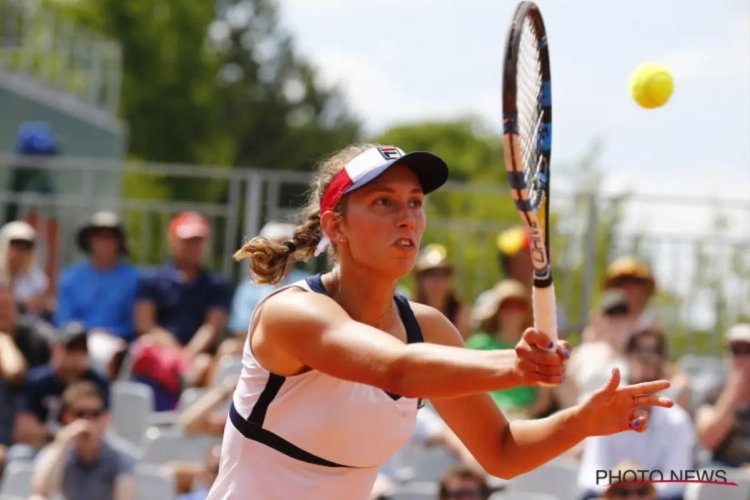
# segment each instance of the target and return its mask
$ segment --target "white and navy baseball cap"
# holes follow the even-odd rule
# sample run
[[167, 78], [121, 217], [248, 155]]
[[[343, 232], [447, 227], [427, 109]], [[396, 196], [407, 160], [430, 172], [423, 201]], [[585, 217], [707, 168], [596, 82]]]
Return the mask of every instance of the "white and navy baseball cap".
[[425, 152], [404, 153], [402, 149], [392, 146], [380, 146], [370, 148], [354, 158], [336, 175], [326, 190], [321, 201], [321, 213], [333, 209], [345, 195], [362, 188], [382, 175], [391, 167], [396, 164], [405, 166], [411, 169], [417, 176], [425, 194], [435, 191], [447, 181], [449, 173], [448, 167], [444, 160], [431, 153]]

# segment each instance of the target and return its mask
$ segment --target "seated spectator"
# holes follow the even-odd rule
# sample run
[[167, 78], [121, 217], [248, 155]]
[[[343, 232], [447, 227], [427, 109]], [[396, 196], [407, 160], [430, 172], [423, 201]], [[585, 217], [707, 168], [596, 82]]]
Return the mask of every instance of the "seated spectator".
[[58, 306], [55, 321], [58, 326], [74, 321], [85, 324], [92, 338], [89, 346], [93, 362], [100, 367], [104, 367], [116, 352], [125, 348], [135, 337], [133, 314], [139, 277], [138, 270], [125, 260], [128, 253], [125, 230], [119, 218], [113, 212], [101, 211], [95, 213], [78, 229], [77, 242], [80, 249], [87, 254], [87, 258], [64, 269], [59, 279]]
[[212, 388], [196, 401], [182, 412], [178, 424], [185, 434], [205, 434], [219, 437], [223, 436], [225, 426], [228, 416], [228, 410], [231, 399], [237, 384], [238, 377], [229, 377]]
[[[218, 341], [224, 331], [231, 300], [231, 286], [226, 278], [207, 269], [202, 264], [210, 231], [207, 219], [196, 213], [182, 213], [173, 219], [169, 227], [168, 242], [172, 261], [143, 274], [139, 283], [135, 317], [136, 327], [140, 340], [136, 350], [133, 371], [139, 380], [151, 386], [155, 394], [157, 411], [172, 410], [177, 403], [183, 384], [200, 385], [204, 383]], [[139, 355], [143, 361], [139, 364]]]
[[557, 396], [562, 407], [570, 407], [581, 402], [610, 379], [613, 368], [619, 368], [624, 376], [626, 367], [624, 353], [627, 341], [632, 332], [633, 324], [629, 318], [630, 311], [627, 296], [620, 290], [610, 290], [603, 294], [598, 310], [592, 317], [590, 323], [597, 332], [597, 335], [584, 340], [582, 344], [573, 349], [566, 371], [566, 377], [563, 382], [557, 389]]
[[[431, 408], [423, 407], [417, 414], [414, 432], [410, 441], [410, 446], [441, 447], [451, 453], [468, 469], [478, 476], [485, 477], [486, 473], [462, 442]], [[403, 448], [395, 454], [381, 469], [373, 489], [373, 497], [383, 496], [392, 489], [393, 484], [398, 480], [399, 470], [409, 466], [407, 454]]]
[[[513, 280], [503, 280], [492, 289], [494, 295], [486, 297], [483, 307], [474, 309], [473, 318], [479, 330], [467, 340], [467, 348], [488, 350], [505, 349], [514, 349], [526, 328], [532, 326], [533, 314], [528, 289], [520, 282]], [[492, 392], [491, 394], [496, 403], [508, 414], [526, 418], [535, 418], [546, 414], [553, 404], [553, 393], [551, 388], [530, 386]]]
[[643, 470], [643, 467], [631, 462], [624, 461], [614, 468], [611, 472], [611, 477], [623, 479], [612, 481], [601, 496], [601, 498], [609, 500], [657, 500], [657, 491], [653, 484], [645, 483], [627, 479], [634, 475], [625, 472], [632, 471]]
[[[226, 355], [240, 355], [248, 330], [251, 318], [258, 303], [270, 293], [279, 288], [304, 279], [309, 276], [309, 273], [296, 269], [291, 262], [287, 267], [284, 275], [279, 283], [274, 285], [268, 284], [258, 284], [251, 281], [246, 281], [239, 285], [234, 295], [229, 323], [229, 329], [233, 337], [228, 342], [220, 351]], [[280, 244], [292, 240], [295, 225], [273, 221], [266, 224], [261, 230], [259, 236]]]
[[35, 262], [35, 248], [37, 241], [37, 234], [34, 228], [26, 222], [20, 221], [6, 223], [0, 230], [0, 276], [10, 281], [19, 310], [25, 313], [46, 317], [53, 311], [54, 302], [48, 293], [49, 280], [46, 274]]
[[[671, 385], [664, 395], [689, 412], [690, 402], [690, 385], [687, 375], [679, 371], [669, 362], [667, 352], [667, 340], [664, 332], [653, 328], [649, 328], [635, 333], [630, 336], [626, 348], [626, 354], [639, 354], [649, 363], [648, 367], [651, 371], [649, 377], [655, 380], [663, 379], [670, 380]], [[624, 372], [625, 377], [629, 375]]]
[[741, 467], [750, 470], [750, 324], [739, 324], [730, 328], [726, 334], [729, 345], [729, 373], [725, 384], [710, 395], [706, 403], [697, 410], [695, 417], [698, 436], [702, 444], [712, 452], [712, 460], [717, 467]]
[[70, 323], [62, 329], [52, 348], [51, 363], [30, 371], [23, 388], [23, 396], [20, 401], [20, 408], [14, 424], [14, 444], [8, 451], [7, 460], [15, 460], [32, 459], [41, 448], [53, 440], [61, 424], [62, 395], [66, 388], [75, 382], [82, 381], [90, 381], [98, 386], [102, 394], [106, 409], [109, 403], [109, 381], [105, 375], [90, 366], [87, 345], [87, 332], [81, 323]]
[[23, 383], [29, 370], [48, 363], [50, 356], [50, 343], [54, 340], [55, 333], [51, 326], [42, 320], [32, 316], [19, 316], [9, 283], [0, 280], [0, 477], [7, 449], [12, 443], [13, 424], [22, 393]]
[[217, 476], [220, 462], [221, 450], [220, 446], [216, 446], [211, 449], [206, 458], [204, 468], [198, 475], [199, 486], [189, 493], [178, 496], [176, 500], [204, 500], [208, 497], [208, 493]]
[[[654, 277], [648, 266], [643, 262], [633, 257], [623, 257], [615, 260], [607, 268], [602, 286], [603, 290], [620, 290], [626, 295], [628, 303], [628, 318], [632, 323], [632, 331], [652, 327], [658, 329], [664, 328], [661, 320], [655, 310], [650, 304], [656, 292], [656, 285]], [[607, 335], [600, 330], [596, 328], [597, 324], [591, 324], [583, 333], [583, 340], [588, 341], [596, 338], [600, 335]]]
[[[627, 432], [606, 436], [590, 437], [583, 442], [583, 452], [578, 481], [584, 500], [599, 498], [607, 486], [597, 483], [596, 471], [610, 470], [624, 461], [637, 462], [644, 470], [660, 470], [666, 476], [669, 471], [681, 471], [694, 469], [693, 458], [695, 443], [695, 430], [689, 415], [683, 408], [675, 406], [669, 409], [654, 407], [636, 410], [640, 412], [650, 412], [647, 430], [640, 432]], [[628, 384], [636, 384], [658, 380], [660, 369], [653, 353], [637, 349], [638, 343], [633, 341], [628, 352], [626, 368]], [[660, 483], [655, 485], [659, 500], [681, 500], [685, 490], [685, 483]]]
[[477, 474], [469, 468], [463, 467], [457, 467], [446, 472], [440, 482], [438, 500], [488, 500], [492, 492], [486, 480], [483, 476]]
[[35, 463], [32, 481], [33, 500], [53, 499], [59, 492], [68, 500], [136, 500], [135, 458], [128, 452], [109, 441], [105, 436], [109, 422], [104, 398], [97, 384], [90, 382], [76, 382], [66, 388], [62, 398], [61, 422], [63, 426], [56, 434], [55, 439], [41, 451]]
[[447, 258], [447, 251], [442, 245], [436, 244], [427, 245], [422, 251], [415, 266], [416, 290], [414, 301], [434, 308], [443, 313], [457, 329], [465, 340], [471, 333], [470, 322], [470, 309], [464, 301], [459, 298], [453, 286], [454, 268]]

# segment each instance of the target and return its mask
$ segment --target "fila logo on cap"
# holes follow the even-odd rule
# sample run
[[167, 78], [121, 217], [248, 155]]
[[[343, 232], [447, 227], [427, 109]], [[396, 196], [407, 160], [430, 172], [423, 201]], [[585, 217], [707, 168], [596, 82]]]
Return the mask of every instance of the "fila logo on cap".
[[401, 157], [402, 155], [398, 148], [394, 147], [378, 147], [377, 149], [386, 160], [391, 160], [396, 159]]

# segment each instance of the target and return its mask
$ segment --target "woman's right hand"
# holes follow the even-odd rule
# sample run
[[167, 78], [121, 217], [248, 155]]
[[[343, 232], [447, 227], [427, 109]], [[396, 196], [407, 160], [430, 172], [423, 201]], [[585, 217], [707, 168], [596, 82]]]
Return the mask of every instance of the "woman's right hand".
[[559, 385], [565, 377], [565, 362], [569, 359], [571, 347], [567, 341], [552, 341], [544, 334], [533, 328], [529, 328], [524, 333], [515, 350], [517, 356], [515, 368], [521, 386], [548, 385]]

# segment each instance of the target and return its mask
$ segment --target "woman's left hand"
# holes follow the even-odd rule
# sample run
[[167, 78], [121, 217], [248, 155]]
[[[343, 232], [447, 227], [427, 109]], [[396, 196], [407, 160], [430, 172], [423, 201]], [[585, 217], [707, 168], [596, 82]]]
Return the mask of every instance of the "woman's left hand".
[[648, 426], [649, 412], [642, 408], [655, 407], [671, 408], [675, 403], [669, 399], [656, 394], [670, 387], [670, 382], [663, 380], [642, 383], [628, 386], [619, 387], [621, 378], [619, 369], [614, 369], [610, 380], [606, 385], [589, 396], [580, 408], [580, 416], [587, 436], [603, 436], [629, 430], [644, 432]]

